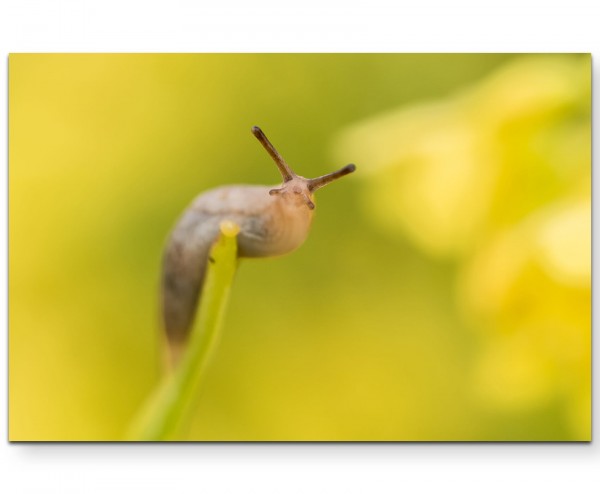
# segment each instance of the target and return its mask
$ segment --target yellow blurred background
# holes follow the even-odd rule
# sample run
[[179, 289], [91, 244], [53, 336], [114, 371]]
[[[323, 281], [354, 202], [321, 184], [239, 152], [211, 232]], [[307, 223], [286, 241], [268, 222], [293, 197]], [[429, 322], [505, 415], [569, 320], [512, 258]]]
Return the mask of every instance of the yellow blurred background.
[[201, 191], [226, 183], [277, 184], [278, 170], [249, 131], [259, 124], [286, 160], [304, 177], [322, 175], [352, 161], [358, 172], [318, 192], [317, 213], [309, 240], [295, 253], [280, 258], [243, 261], [236, 276], [220, 344], [209, 369], [187, 438], [193, 440], [558, 440], [591, 439], [591, 66], [590, 55], [307, 55], [241, 55], [12, 54], [9, 59], [9, 436], [11, 440], [119, 440], [161, 376], [158, 296], [159, 266], [163, 241], [184, 207]]

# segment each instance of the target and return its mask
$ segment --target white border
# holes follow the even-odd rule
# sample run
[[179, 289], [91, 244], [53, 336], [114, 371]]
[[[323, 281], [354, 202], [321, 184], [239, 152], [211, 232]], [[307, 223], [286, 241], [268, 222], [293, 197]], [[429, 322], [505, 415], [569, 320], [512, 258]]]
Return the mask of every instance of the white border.
[[[8, 52], [129, 52], [260, 51], [283, 52], [323, 51], [368, 52], [506, 52], [598, 52], [598, 12], [594, 1], [572, 0], [566, 3], [553, 0], [459, 1], [430, 0], [402, 2], [392, 0], [348, 1], [304, 0], [283, 8], [284, 2], [263, 0], [169, 1], [4, 0], [0, 6], [0, 44], [3, 57], [1, 85], [6, 96]], [[0, 491], [5, 492], [175, 492], [188, 489], [200, 492], [358, 492], [589, 492], [589, 486], [600, 485], [600, 454], [597, 445], [488, 444], [482, 445], [439, 444], [309, 445], [168, 445], [159, 447], [142, 445], [10, 445], [3, 442], [0, 446]], [[0, 336], [0, 424], [6, 428], [6, 338]], [[0, 145], [3, 156], [7, 156], [7, 96], [0, 98]], [[6, 199], [0, 200], [1, 257], [6, 260]], [[0, 285], [0, 320], [6, 321], [6, 284]], [[2, 191], [7, 193], [6, 174], [1, 173]], [[6, 261], [2, 265], [2, 278], [6, 281]], [[594, 127], [593, 140], [598, 144], [598, 129]], [[599, 388], [594, 378], [594, 397]]]

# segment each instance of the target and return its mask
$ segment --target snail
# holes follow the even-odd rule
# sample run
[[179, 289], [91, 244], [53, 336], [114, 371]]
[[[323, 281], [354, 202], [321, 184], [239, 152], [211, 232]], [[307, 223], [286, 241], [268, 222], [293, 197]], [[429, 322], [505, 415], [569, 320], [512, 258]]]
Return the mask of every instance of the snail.
[[171, 363], [176, 363], [187, 341], [193, 322], [208, 261], [209, 250], [218, 236], [220, 223], [226, 219], [235, 223], [240, 227], [238, 238], [238, 257], [270, 257], [288, 253], [299, 247], [307, 237], [313, 217], [315, 206], [313, 194], [318, 189], [355, 170], [355, 164], [350, 164], [332, 173], [313, 179], [308, 179], [294, 173], [260, 129], [254, 126], [252, 132], [275, 162], [283, 178], [283, 184], [278, 188], [250, 185], [228, 185], [209, 190], [196, 197], [177, 222], [169, 237], [163, 254], [161, 288], [162, 315]]

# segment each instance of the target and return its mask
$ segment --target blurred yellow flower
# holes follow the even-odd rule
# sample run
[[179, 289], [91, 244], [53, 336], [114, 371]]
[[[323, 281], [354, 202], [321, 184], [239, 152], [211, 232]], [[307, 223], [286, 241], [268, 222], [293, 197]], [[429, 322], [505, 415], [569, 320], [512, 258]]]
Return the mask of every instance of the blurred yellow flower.
[[340, 158], [350, 154], [362, 167], [367, 185], [363, 204], [373, 220], [391, 235], [405, 236], [431, 257], [456, 259], [458, 272], [455, 298], [465, 321], [479, 330], [480, 349], [472, 364], [473, 391], [481, 406], [515, 414], [559, 402], [573, 439], [589, 439], [591, 434], [590, 385], [591, 359], [591, 140], [590, 136], [591, 78], [589, 55], [546, 55], [519, 57], [473, 87], [440, 101], [403, 108], [352, 126], [342, 133], [335, 146]]

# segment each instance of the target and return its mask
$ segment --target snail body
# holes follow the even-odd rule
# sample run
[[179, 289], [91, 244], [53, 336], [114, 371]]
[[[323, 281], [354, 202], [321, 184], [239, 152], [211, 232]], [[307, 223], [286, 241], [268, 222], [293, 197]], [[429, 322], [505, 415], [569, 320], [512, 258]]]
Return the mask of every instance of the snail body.
[[239, 185], [222, 186], [200, 194], [183, 213], [169, 236], [163, 256], [161, 290], [163, 323], [167, 338], [172, 362], [176, 361], [185, 344], [192, 326], [209, 257], [209, 251], [218, 236], [221, 222], [228, 219], [241, 227], [237, 239], [239, 257], [268, 257], [286, 254], [298, 248], [306, 239], [313, 219], [315, 207], [313, 193], [318, 189], [338, 178], [354, 171], [354, 165], [349, 165], [333, 173], [312, 180], [296, 175], [288, 166], [258, 127], [253, 127], [252, 131], [275, 161], [283, 177], [283, 185], [278, 188], [265, 186]]

